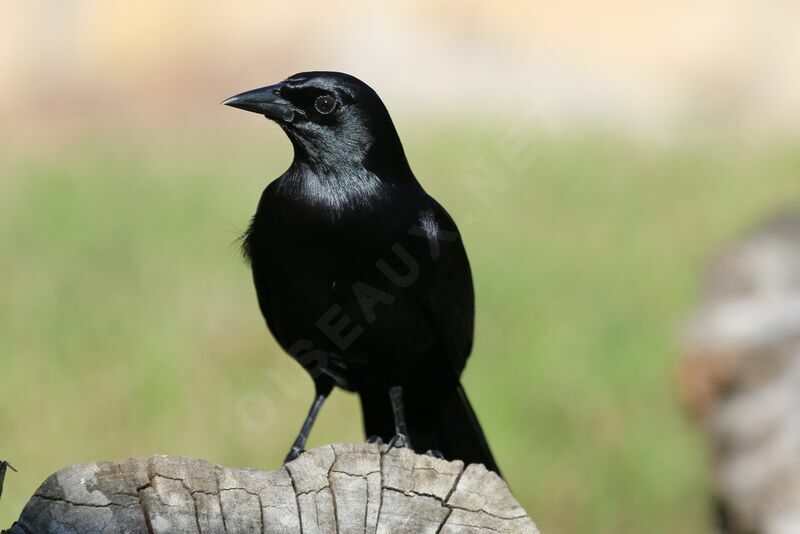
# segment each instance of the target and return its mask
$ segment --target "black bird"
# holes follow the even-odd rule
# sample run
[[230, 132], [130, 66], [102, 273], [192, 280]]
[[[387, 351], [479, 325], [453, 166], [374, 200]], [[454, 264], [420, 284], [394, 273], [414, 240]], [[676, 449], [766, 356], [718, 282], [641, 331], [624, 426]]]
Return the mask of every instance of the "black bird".
[[280, 83], [232, 96], [222, 104], [265, 115], [284, 130], [294, 147], [294, 158], [288, 170], [265, 188], [242, 245], [251, 266], [260, 309], [278, 343], [310, 372], [317, 389], [314, 402], [286, 461], [303, 453], [307, 436], [324, 401], [334, 386], [360, 394], [366, 435], [401, 446], [485, 466], [499, 472], [481, 428], [459, 380], [471, 350], [473, 338], [474, 296], [470, 267], [456, 225], [444, 208], [426, 193], [413, 174], [388, 111], [374, 90], [353, 76], [335, 72], [309, 72], [297, 74]]

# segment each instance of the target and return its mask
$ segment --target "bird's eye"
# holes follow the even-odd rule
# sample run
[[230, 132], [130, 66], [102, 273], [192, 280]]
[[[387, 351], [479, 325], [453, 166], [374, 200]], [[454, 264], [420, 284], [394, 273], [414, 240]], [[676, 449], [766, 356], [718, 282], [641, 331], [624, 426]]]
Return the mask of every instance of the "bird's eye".
[[332, 96], [328, 95], [322, 95], [317, 97], [315, 101], [315, 108], [320, 114], [327, 115], [333, 112], [336, 106], [336, 101]]

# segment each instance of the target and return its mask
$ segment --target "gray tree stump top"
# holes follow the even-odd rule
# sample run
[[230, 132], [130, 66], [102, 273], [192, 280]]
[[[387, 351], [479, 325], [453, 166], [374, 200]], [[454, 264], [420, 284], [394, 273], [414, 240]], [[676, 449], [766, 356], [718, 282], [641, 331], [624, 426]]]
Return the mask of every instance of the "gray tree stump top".
[[35, 493], [7, 534], [56, 533], [243, 533], [257, 532], [266, 533], [539, 533], [536, 526], [514, 498], [503, 480], [480, 465], [469, 465], [418, 455], [407, 449], [392, 449], [369, 444], [338, 444], [313, 449], [280, 469], [268, 472], [244, 468], [221, 467], [199, 459], [163, 456], [130, 459], [122, 462], [98, 462], [67, 467], [49, 477]]

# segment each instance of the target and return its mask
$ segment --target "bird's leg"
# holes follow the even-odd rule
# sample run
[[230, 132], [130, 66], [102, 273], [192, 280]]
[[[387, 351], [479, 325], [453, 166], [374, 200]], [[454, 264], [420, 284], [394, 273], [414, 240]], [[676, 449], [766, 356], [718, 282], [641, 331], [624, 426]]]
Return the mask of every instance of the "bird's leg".
[[6, 461], [0, 461], [0, 496], [2, 496], [3, 486], [5, 476], [7, 467], [11, 469], [11, 470], [16, 472], [16, 470], [11, 464]]
[[405, 414], [403, 400], [402, 386], [394, 386], [389, 389], [389, 394], [392, 406], [396, 430], [396, 435], [389, 441], [389, 449], [396, 447], [403, 447], [413, 449], [406, 425]]
[[315, 420], [325, 400], [332, 390], [332, 386], [327, 384], [317, 384], [315, 397], [308, 414], [304, 421], [299, 433], [284, 461], [285, 464], [298, 458], [305, 450], [305, 445]]

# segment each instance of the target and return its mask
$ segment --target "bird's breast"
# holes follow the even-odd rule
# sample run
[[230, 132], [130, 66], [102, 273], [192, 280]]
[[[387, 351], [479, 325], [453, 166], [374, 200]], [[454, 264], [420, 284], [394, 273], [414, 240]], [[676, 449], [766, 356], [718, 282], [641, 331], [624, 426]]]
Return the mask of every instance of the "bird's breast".
[[425, 314], [409, 287], [399, 287], [381, 266], [392, 264], [397, 272], [405, 270], [397, 255], [395, 245], [405, 237], [408, 229], [397, 223], [404, 217], [396, 210], [383, 217], [375, 212], [332, 220], [321, 217], [318, 212], [278, 205], [272, 210], [264, 204], [264, 212], [256, 216], [247, 242], [259, 304], [271, 330], [281, 345], [290, 353], [299, 340], [307, 340], [320, 350], [338, 355], [350, 368], [373, 365], [376, 357], [391, 360], [405, 354], [424, 354], [434, 336]]

